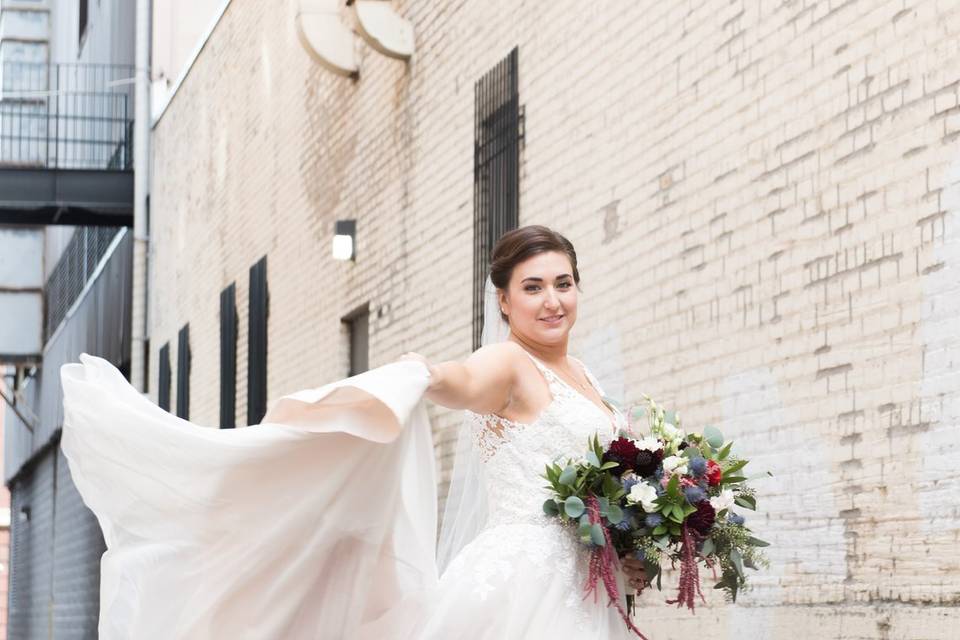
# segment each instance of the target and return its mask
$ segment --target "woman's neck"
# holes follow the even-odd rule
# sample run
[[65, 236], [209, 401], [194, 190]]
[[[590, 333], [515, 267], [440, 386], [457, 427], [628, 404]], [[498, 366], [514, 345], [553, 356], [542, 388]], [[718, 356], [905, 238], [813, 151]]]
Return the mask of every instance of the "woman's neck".
[[519, 344], [530, 353], [542, 361], [548, 364], [566, 364], [568, 341], [566, 336], [563, 341], [554, 345], [545, 345], [531, 341], [522, 336], [511, 334], [510, 339]]

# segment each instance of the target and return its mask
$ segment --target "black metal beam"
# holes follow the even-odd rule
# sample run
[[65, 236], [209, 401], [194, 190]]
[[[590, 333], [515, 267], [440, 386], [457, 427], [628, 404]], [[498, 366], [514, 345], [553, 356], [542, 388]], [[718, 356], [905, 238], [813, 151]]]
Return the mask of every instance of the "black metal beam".
[[0, 167], [0, 223], [32, 225], [84, 225], [133, 226], [133, 207], [134, 175], [132, 170], [90, 170], [82, 169], [6, 168]]

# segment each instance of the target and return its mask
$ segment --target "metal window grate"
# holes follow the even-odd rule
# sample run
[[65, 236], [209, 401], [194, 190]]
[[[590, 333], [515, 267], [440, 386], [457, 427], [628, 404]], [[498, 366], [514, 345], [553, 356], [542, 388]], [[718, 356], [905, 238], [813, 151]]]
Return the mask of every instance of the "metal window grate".
[[189, 322], [180, 329], [178, 336], [178, 352], [177, 359], [178, 363], [177, 382], [176, 413], [177, 416], [184, 419], [189, 419], [190, 388], [189, 383], [190, 367]]
[[514, 48], [508, 55], [478, 81], [475, 86], [474, 215], [474, 282], [473, 349], [479, 348], [483, 322], [484, 286], [490, 264], [490, 252], [497, 239], [505, 232], [517, 228], [519, 221], [519, 185], [520, 143], [523, 138], [523, 108], [519, 105], [518, 84], [518, 49]]
[[249, 277], [248, 344], [248, 414], [247, 419], [249, 425], [258, 424], [266, 413], [267, 387], [267, 322], [269, 301], [268, 296], [266, 255], [250, 268]]
[[158, 406], [165, 411], [169, 411], [170, 407], [171, 376], [170, 353], [170, 346], [167, 342], [159, 351], [158, 378]]
[[220, 428], [234, 428], [236, 424], [236, 365], [237, 327], [238, 321], [236, 307], [236, 287], [234, 282], [220, 292]]
[[78, 298], [115, 237], [124, 228], [112, 227], [77, 227], [64, 251], [44, 285], [44, 303], [45, 307], [44, 338], [45, 342], [50, 338], [63, 321], [68, 311]]
[[79, 30], [78, 41], [82, 42], [88, 23], [89, 9], [88, 0], [79, 0], [79, 17], [78, 21], [79, 25]]

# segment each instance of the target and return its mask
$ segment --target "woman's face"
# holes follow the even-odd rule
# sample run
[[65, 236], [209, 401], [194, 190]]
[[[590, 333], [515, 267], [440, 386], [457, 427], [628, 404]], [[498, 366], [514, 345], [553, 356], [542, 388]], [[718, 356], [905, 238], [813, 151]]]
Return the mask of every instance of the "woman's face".
[[546, 252], [535, 255], [514, 267], [506, 293], [500, 292], [500, 307], [509, 318], [511, 332], [516, 336], [535, 343], [550, 345], [562, 343], [567, 340], [568, 335], [576, 320], [577, 312], [578, 291], [574, 280], [572, 266], [567, 254], [559, 252]]

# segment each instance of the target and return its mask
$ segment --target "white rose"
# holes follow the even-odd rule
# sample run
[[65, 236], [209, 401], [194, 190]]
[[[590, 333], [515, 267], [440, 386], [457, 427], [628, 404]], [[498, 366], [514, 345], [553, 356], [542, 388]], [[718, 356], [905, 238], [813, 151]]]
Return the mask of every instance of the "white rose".
[[627, 502], [631, 504], [640, 504], [645, 512], [654, 512], [656, 508], [654, 502], [658, 496], [655, 488], [646, 482], [639, 482], [633, 485], [627, 498]]
[[674, 456], [665, 457], [662, 462], [664, 474], [669, 475], [672, 473], [686, 474], [688, 470], [687, 463], [687, 459], [681, 456]]
[[635, 444], [639, 450], [646, 450], [651, 452], [655, 452], [662, 449], [663, 445], [658, 438], [650, 436], [651, 437], [646, 437], [636, 441]]
[[721, 491], [720, 495], [709, 499], [710, 504], [714, 509], [716, 513], [733, 506], [735, 498], [733, 491], [728, 489], [725, 489]]

